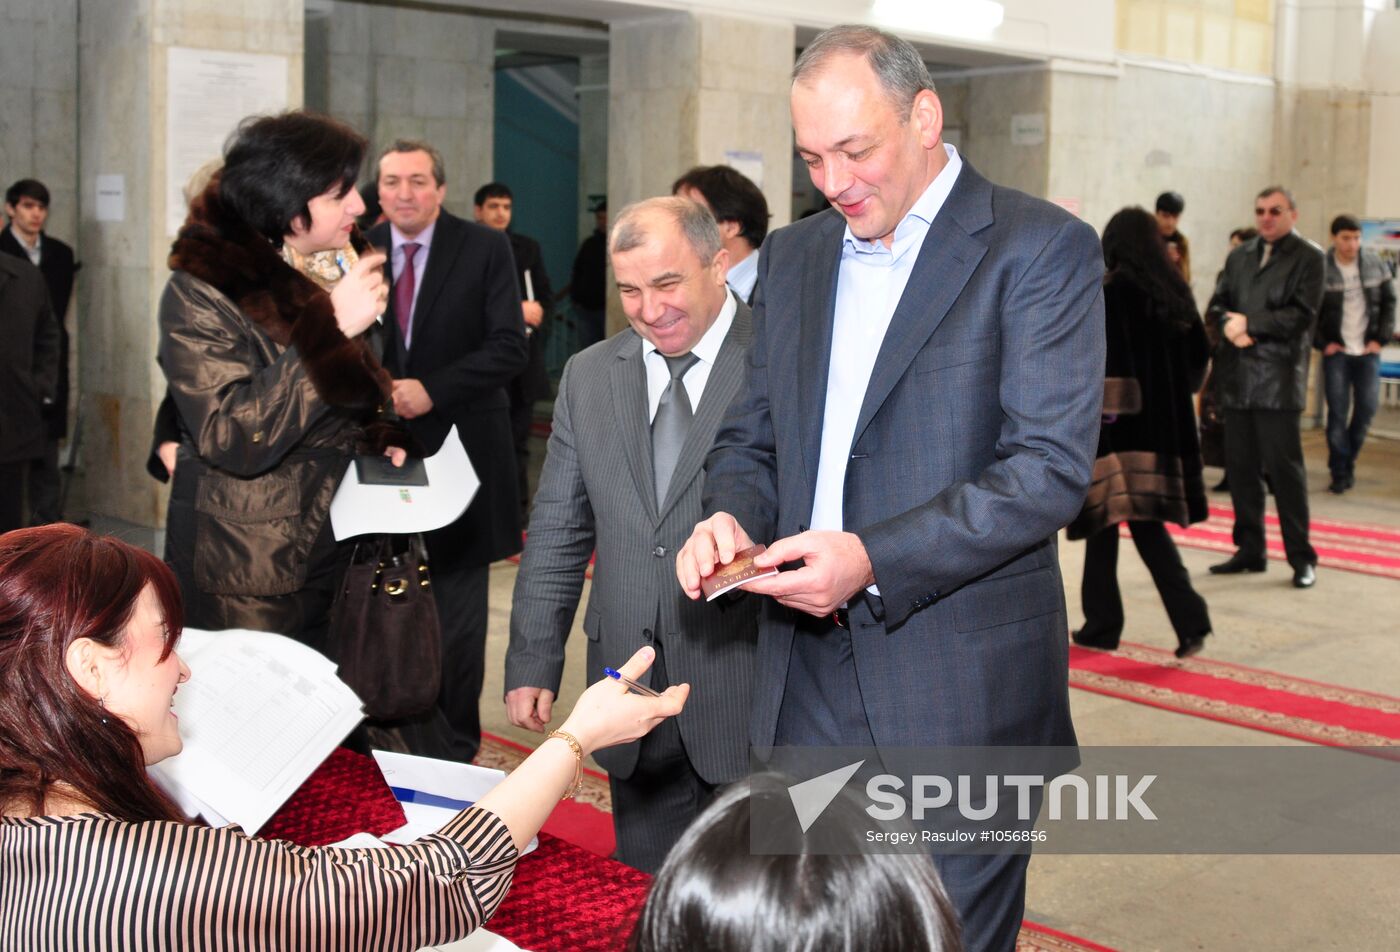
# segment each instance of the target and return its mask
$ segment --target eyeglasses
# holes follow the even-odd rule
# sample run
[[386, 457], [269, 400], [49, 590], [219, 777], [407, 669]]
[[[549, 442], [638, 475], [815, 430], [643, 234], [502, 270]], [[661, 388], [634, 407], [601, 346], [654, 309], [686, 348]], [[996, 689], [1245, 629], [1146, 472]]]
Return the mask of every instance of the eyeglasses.
[[1285, 213], [1286, 209], [1281, 206], [1273, 206], [1268, 208], [1260, 207], [1255, 207], [1255, 213], [1256, 217], [1280, 217]]

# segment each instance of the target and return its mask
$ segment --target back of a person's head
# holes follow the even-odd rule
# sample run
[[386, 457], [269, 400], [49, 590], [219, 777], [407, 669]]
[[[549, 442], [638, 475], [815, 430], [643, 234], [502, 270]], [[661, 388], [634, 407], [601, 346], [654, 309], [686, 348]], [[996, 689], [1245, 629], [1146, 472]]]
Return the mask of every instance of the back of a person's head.
[[223, 203], [252, 228], [279, 246], [297, 218], [310, 223], [309, 201], [336, 188], [341, 196], [355, 186], [367, 146], [367, 140], [341, 121], [300, 110], [270, 116], [249, 117], [240, 124], [225, 146], [224, 163], [220, 177], [219, 196]]
[[75, 681], [68, 668], [68, 651], [82, 637], [106, 648], [124, 649], [127, 629], [142, 591], [151, 586], [162, 609], [168, 650], [179, 637], [183, 621], [177, 583], [169, 567], [152, 554], [111, 537], [98, 536], [76, 526], [59, 523], [0, 534], [0, 808], [39, 812], [54, 780], [62, 781], [98, 810], [126, 819], [174, 819], [179, 813], [147, 778], [140, 741], [131, 726], [109, 713]]
[[631, 938], [630, 952], [861, 952], [875, 948], [909, 952], [958, 952], [961, 947], [955, 915], [927, 854], [861, 854], [861, 820], [869, 821], [849, 797], [838, 797], [823, 815], [823, 826], [841, 830], [837, 843], [824, 838], [821, 853], [755, 854], [751, 847], [751, 811], [756, 800], [764, 812], [791, 808], [790, 803], [776, 801], [785, 795], [786, 786], [762, 784], [756, 790], [742, 781], [725, 790], [683, 835], [658, 873]]

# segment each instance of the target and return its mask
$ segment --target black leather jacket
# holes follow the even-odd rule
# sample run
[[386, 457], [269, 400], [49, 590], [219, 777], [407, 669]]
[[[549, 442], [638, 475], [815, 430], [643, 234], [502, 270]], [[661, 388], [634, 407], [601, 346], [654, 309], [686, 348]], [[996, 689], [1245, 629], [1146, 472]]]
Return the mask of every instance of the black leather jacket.
[[1323, 291], [1323, 254], [1317, 246], [1292, 232], [1277, 241], [1267, 264], [1259, 268], [1264, 242], [1259, 237], [1243, 243], [1229, 254], [1207, 310], [1207, 322], [1219, 331], [1227, 311], [1243, 313], [1247, 319], [1247, 333], [1256, 343], [1239, 349], [1221, 336], [1214, 356], [1220, 405], [1227, 409], [1264, 409], [1302, 411], [1305, 407], [1310, 346]]

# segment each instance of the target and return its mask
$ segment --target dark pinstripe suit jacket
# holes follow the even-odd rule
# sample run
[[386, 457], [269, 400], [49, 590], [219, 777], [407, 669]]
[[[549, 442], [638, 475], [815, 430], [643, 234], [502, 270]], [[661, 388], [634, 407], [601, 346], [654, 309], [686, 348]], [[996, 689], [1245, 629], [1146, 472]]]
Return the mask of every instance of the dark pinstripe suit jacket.
[[[590, 553], [597, 549], [592, 588], [584, 619], [589, 680], [596, 680], [605, 665], [617, 666], [659, 632], [671, 682], [690, 682], [694, 690], [677, 724], [695, 770], [710, 783], [725, 783], [747, 773], [749, 716], [756, 631], [756, 599], [691, 603], [675, 580], [675, 554], [700, 518], [703, 464], [724, 411], [739, 387], [752, 328], [749, 308], [741, 303], [712, 369], [660, 512], [655, 503], [646, 379], [640, 336], [629, 329], [574, 356], [565, 367], [554, 408], [553, 429], [530, 520], [528, 536], [514, 593], [504, 690], [528, 685], [558, 691], [568, 635], [575, 614]], [[597, 752], [596, 758], [609, 772], [626, 779], [636, 764], [637, 743]]]
[[[1073, 745], [1067, 695], [1067, 628], [1055, 532], [1078, 513], [1089, 479], [1098, 437], [1104, 355], [1101, 252], [1093, 230], [1053, 205], [989, 183], [965, 163], [948, 199], [932, 224], [882, 344], [860, 411], [845, 482], [844, 525], [863, 539], [883, 598], [861, 594], [851, 606], [855, 661], [868, 723], [880, 745]], [[804, 530], [812, 512], [844, 221], [834, 210], [774, 231], [763, 247], [745, 385], [731, 407], [707, 462], [706, 513], [729, 511], [756, 541], [766, 542]], [[760, 627], [753, 738], [758, 747], [773, 743], [790, 654], [803, 648], [788, 610], [766, 598]]]

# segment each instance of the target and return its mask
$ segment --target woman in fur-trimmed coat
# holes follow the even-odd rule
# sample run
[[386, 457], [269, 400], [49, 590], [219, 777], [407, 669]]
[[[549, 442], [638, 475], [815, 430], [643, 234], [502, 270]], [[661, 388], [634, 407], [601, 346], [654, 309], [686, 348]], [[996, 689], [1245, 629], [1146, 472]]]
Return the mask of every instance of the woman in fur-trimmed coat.
[[1178, 639], [1177, 657], [1198, 653], [1211, 629], [1206, 602], [1194, 589], [1164, 522], [1185, 526], [1205, 519], [1208, 515], [1192, 395], [1201, 385], [1209, 355], [1205, 330], [1188, 285], [1170, 263], [1153, 216], [1141, 208], [1127, 208], [1114, 215], [1104, 230], [1107, 354], [1104, 417], [1092, 482], [1082, 511], [1068, 529], [1070, 539], [1087, 538], [1082, 590], [1085, 625], [1072, 635], [1076, 644], [1111, 650], [1117, 647], [1125, 621], [1116, 575], [1120, 523], [1125, 522], [1164, 602]]
[[387, 298], [380, 254], [359, 257], [352, 245], [353, 219], [364, 210], [354, 186], [367, 142], [348, 127], [329, 119], [294, 112], [245, 122], [227, 149], [224, 167], [196, 199], [170, 253], [171, 277], [161, 300], [159, 357], [178, 416], [179, 446], [169, 506], [166, 556], [181, 584], [187, 625], [215, 629], [243, 627], [285, 633], [323, 650], [329, 609], [347, 561], [329, 530], [328, 507], [356, 447], [378, 452], [391, 439], [376, 418], [390, 394], [391, 381], [375, 356], [369, 333]]

